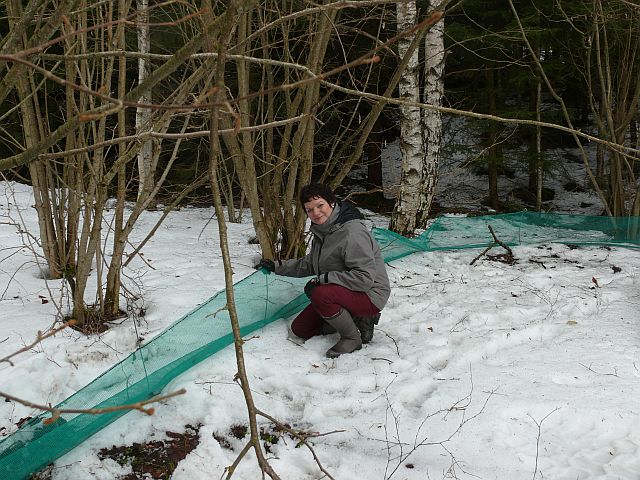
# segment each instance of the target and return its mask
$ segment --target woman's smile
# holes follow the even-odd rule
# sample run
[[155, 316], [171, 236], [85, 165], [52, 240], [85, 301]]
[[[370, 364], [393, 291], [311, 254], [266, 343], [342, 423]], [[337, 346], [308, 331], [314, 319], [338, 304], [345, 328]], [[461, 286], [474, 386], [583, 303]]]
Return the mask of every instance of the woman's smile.
[[304, 207], [307, 214], [310, 219], [313, 223], [321, 225], [327, 221], [333, 210], [333, 208], [324, 198], [320, 197], [316, 197], [311, 199], [310, 201], [304, 203]]

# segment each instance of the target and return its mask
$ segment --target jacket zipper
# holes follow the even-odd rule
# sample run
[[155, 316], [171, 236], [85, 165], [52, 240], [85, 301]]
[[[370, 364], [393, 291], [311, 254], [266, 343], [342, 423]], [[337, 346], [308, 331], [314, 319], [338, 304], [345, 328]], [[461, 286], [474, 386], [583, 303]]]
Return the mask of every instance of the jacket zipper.
[[321, 277], [320, 265], [320, 261], [321, 253], [323, 247], [324, 241], [319, 238], [321, 237], [316, 236], [316, 238], [319, 242], [320, 248], [319, 246], [316, 262], [316, 269], [315, 267], [316, 273], [316, 279], [319, 281]]

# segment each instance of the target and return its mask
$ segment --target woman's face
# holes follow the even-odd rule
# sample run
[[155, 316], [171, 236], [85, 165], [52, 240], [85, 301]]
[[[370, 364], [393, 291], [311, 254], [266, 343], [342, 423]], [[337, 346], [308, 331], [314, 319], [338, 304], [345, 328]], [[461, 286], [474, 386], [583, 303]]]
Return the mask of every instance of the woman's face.
[[304, 203], [304, 207], [307, 214], [310, 219], [313, 223], [321, 225], [327, 221], [333, 210], [333, 208], [324, 198], [320, 197], [315, 197], [309, 201]]

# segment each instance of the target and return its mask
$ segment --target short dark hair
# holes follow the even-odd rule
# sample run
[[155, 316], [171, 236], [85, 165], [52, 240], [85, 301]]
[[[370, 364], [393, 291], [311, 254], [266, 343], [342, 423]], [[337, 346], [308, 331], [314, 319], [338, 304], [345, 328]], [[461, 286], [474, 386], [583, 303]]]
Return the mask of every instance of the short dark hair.
[[320, 183], [312, 183], [302, 187], [300, 192], [299, 199], [302, 205], [316, 198], [322, 198], [332, 205], [337, 203], [337, 199], [330, 187], [324, 184]]

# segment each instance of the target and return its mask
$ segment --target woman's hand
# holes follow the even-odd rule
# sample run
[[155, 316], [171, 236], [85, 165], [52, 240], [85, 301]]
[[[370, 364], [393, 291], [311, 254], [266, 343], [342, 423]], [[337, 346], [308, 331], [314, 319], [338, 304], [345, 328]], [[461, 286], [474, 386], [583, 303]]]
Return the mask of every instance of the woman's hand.
[[312, 279], [308, 281], [304, 288], [304, 292], [308, 298], [311, 298], [311, 293], [313, 289], [319, 285], [319, 283], [317, 278], [312, 278]]

